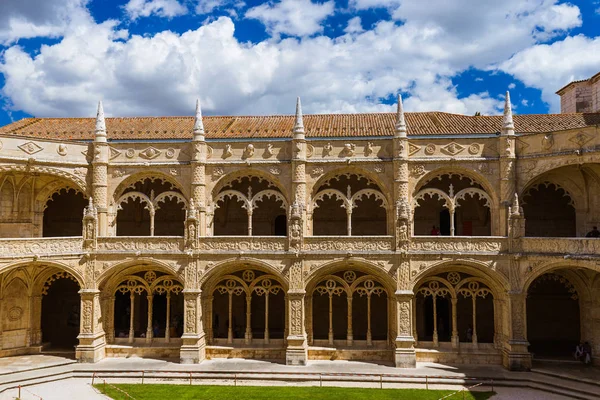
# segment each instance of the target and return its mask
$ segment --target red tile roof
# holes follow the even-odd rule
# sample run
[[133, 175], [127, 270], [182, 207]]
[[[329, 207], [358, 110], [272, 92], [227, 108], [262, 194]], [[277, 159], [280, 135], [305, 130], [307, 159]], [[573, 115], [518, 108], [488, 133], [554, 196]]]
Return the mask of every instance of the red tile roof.
[[[369, 114], [346, 114], [304, 115], [304, 123], [307, 137], [391, 136], [394, 131], [395, 113], [371, 113]], [[203, 118], [207, 138], [291, 138], [294, 116], [207, 116]], [[409, 135], [429, 135], [494, 134], [501, 130], [502, 116], [470, 116], [440, 112], [405, 113]], [[107, 118], [106, 122], [108, 138], [114, 140], [191, 139], [194, 117], [131, 117], [129, 118]], [[0, 128], [0, 134], [43, 139], [68, 140], [93, 140], [95, 125], [95, 118], [27, 118]], [[539, 133], [582, 128], [590, 126], [600, 125], [600, 112], [587, 114], [557, 114], [515, 115], [514, 120], [517, 133]]]

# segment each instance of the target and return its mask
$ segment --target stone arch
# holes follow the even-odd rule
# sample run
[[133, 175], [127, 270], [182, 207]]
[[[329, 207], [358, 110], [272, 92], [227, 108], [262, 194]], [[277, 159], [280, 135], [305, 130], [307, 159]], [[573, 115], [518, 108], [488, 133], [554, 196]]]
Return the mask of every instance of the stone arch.
[[411, 278], [411, 285], [410, 290], [414, 290], [420, 286], [428, 277], [443, 273], [455, 271], [475, 276], [485, 281], [488, 286], [493, 289], [493, 295], [498, 298], [503, 298], [506, 291], [509, 290], [509, 282], [502, 274], [490, 268], [488, 264], [475, 260], [450, 260], [437, 263], [428, 268], [418, 272], [415, 276]]
[[[338, 347], [343, 346], [353, 347], [358, 341], [364, 341], [363, 345], [380, 349], [388, 349], [390, 337], [394, 336], [395, 285], [392, 278], [381, 269], [368, 263], [350, 259], [333, 261], [320, 268], [308, 278], [305, 296], [307, 328], [310, 344], [318, 346], [323, 345]], [[329, 315], [328, 324], [324, 323], [324, 315]]]
[[249, 268], [261, 271], [266, 274], [276, 276], [283, 286], [286, 293], [290, 285], [288, 279], [282, 274], [280, 270], [267, 262], [254, 258], [241, 257], [243, 258], [228, 259], [214, 264], [202, 276], [199, 283], [202, 289], [210, 291], [210, 290], [214, 289], [215, 281], [220, 279], [220, 277], [245, 268]]
[[208, 215], [213, 220], [209, 223], [215, 236], [227, 235], [244, 236], [262, 235], [269, 236], [287, 236], [287, 228], [281, 224], [281, 220], [287, 221], [287, 214], [289, 207], [288, 198], [278, 182], [267, 174], [258, 174], [241, 171], [240, 172], [223, 177], [213, 191], [213, 195], [210, 202]]
[[264, 345], [283, 345], [283, 341], [287, 335], [287, 328], [286, 295], [288, 286], [286, 281], [280, 273], [265, 263], [229, 260], [212, 268], [212, 274], [203, 281], [204, 320], [209, 342], [219, 344], [238, 345], [238, 339], [242, 339], [245, 344], [255, 343], [258, 339]]
[[586, 261], [582, 260], [574, 261], [565, 260], [556, 262], [545, 263], [531, 271], [527, 273], [522, 283], [521, 290], [523, 293], [527, 293], [532, 282], [544, 274], [556, 271], [561, 269], [568, 270], [583, 269], [593, 271], [597, 273], [600, 277], [600, 266], [598, 263], [591, 261]]
[[414, 184], [414, 188], [412, 192], [412, 196], [417, 193], [428, 183], [440, 176], [447, 175], [445, 174], [461, 175], [481, 185], [483, 189], [490, 197], [492, 201], [492, 204], [495, 208], [499, 203], [498, 198], [498, 194], [493, 185], [488, 179], [487, 177], [482, 174], [458, 165], [454, 165], [451, 167], [445, 166], [436, 168], [430, 171], [423, 176]]
[[501, 304], [506, 294], [488, 275], [473, 267], [447, 264], [441, 267], [434, 267], [420, 274], [414, 282], [413, 290], [415, 294], [414, 321], [414, 336], [424, 346], [440, 347], [440, 342], [449, 342], [452, 349], [458, 349], [460, 343], [478, 348], [482, 342], [487, 343], [492, 347], [486, 349], [494, 354], [501, 341], [502, 334], [503, 316]]
[[103, 291], [115, 285], [115, 281], [119, 279], [122, 276], [132, 274], [150, 269], [161, 271], [163, 273], [172, 275], [182, 282], [184, 282], [184, 274], [183, 269], [178, 270], [169, 264], [158, 259], [142, 258], [132, 260], [128, 260], [114, 264], [102, 272], [96, 279], [96, 284], [99, 289]]
[[390, 193], [386, 191], [384, 186], [378, 176], [373, 176], [370, 171], [365, 171], [361, 168], [348, 167], [334, 170], [321, 177], [311, 189], [311, 195], [307, 210], [310, 219], [313, 223], [308, 225], [312, 235], [387, 235], [392, 229], [393, 203], [390, 199]]
[[327, 262], [310, 272], [308, 276], [305, 279], [305, 284], [306, 292], [308, 293], [313, 291], [315, 287], [324, 276], [331, 275], [346, 269], [355, 269], [377, 278], [388, 292], [390, 296], [393, 295], [396, 289], [396, 281], [390, 274], [378, 265], [367, 260], [352, 258], [347, 259], [340, 259]]
[[255, 177], [269, 182], [277, 188], [289, 202], [290, 196], [285, 186], [278, 177], [267, 171], [258, 168], [246, 169], [241, 168], [239, 170], [225, 174], [216, 181], [211, 192], [211, 198], [215, 198], [224, 188], [232, 182], [241, 178], [248, 177]]
[[184, 232], [185, 216], [188, 205], [188, 201], [181, 189], [171, 180], [159, 176], [149, 175], [137, 175], [141, 178], [132, 182], [127, 186], [123, 187], [123, 193], [111, 202], [111, 215], [117, 236], [183, 236]]
[[153, 170], [153, 171], [140, 172], [132, 174], [124, 178], [117, 186], [109, 197], [114, 204], [119, 199], [128, 188], [130, 188], [138, 182], [143, 181], [146, 179], [157, 180], [168, 183], [181, 192], [185, 198], [189, 198], [189, 192], [179, 180], [168, 174], [160, 171]]
[[0, 267], [0, 275], [10, 272], [19, 268], [31, 266], [36, 268], [49, 267], [49, 270], [43, 270], [31, 277], [32, 281], [32, 287], [34, 290], [41, 289], [40, 282], [43, 284], [43, 277], [47, 277], [58, 271], [63, 271], [68, 273], [74, 277], [81, 288], [86, 288], [85, 281], [81, 272], [68, 264], [55, 261], [42, 261], [44, 262], [36, 261], [35, 262], [29, 261], [20, 261], [15, 263], [10, 264]]
[[389, 186], [379, 175], [365, 168], [355, 165], [349, 165], [347, 166], [335, 168], [319, 177], [311, 186], [307, 187], [307, 191], [311, 194], [311, 199], [316, 194], [319, 188], [329, 181], [337, 176], [352, 174], [365, 177], [368, 180], [373, 182], [386, 197], [387, 204], [393, 204], [392, 194], [383, 190]]
[[164, 264], [155, 261], [144, 263], [144, 260], [132, 260], [115, 266], [100, 277], [105, 328], [108, 342], [148, 343], [158, 340], [167, 344], [183, 334], [183, 297], [184, 281], [180, 274]]
[[[431, 172], [421, 179], [413, 192], [411, 204], [414, 235], [433, 235], [438, 234], [447, 235], [484, 236], [493, 235], [497, 229], [498, 221], [498, 203], [493, 190], [485, 179], [472, 171], [465, 171], [461, 168], [444, 168]], [[447, 184], [436, 188], [435, 179], [441, 182], [445, 180]]]
[[561, 237], [574, 237], [585, 233], [586, 220], [593, 220], [597, 217], [592, 210], [600, 203], [588, 191], [600, 193], [600, 185], [594, 180], [587, 180], [581, 169], [571, 166], [564, 166], [551, 169], [537, 175], [528, 181], [521, 191], [520, 197], [526, 223], [525, 235], [529, 236], [542, 237], [546, 236]]

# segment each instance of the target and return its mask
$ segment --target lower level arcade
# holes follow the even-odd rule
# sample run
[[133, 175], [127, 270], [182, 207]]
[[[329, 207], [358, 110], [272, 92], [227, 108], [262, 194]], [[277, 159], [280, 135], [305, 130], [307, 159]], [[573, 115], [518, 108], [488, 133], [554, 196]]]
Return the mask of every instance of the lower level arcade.
[[[278, 360], [286, 359], [292, 335], [290, 314], [296, 311], [291, 299], [301, 297], [303, 309], [304, 350], [308, 361], [342, 359], [394, 363], [404, 319], [395, 279], [387, 273], [355, 265], [341, 265], [308, 275], [302, 290], [290, 289], [290, 283], [285, 274], [259, 265], [244, 264], [213, 271], [201, 280], [199, 330], [205, 358], [236, 357]], [[511, 293], [492, 275], [473, 267], [461, 266], [445, 266], [417, 276], [410, 293], [409, 321], [416, 361], [480, 364], [506, 364], [505, 356], [515, 341], [513, 333], [521, 323], [529, 357], [570, 360], [577, 344], [587, 342], [596, 350], [600, 342], [600, 273], [585, 268], [557, 267], [549, 269], [523, 282], [523, 295]], [[0, 356], [6, 356], [53, 351], [76, 351], [90, 315], [98, 319], [102, 358], [134, 355], [178, 359], [189, 331], [188, 320], [195, 318], [186, 301], [186, 285], [182, 274], [153, 264], [131, 265], [115, 273], [100, 277], [98, 288], [98, 309], [91, 312], [85, 307], [82, 277], [58, 264], [31, 263], [14, 267], [0, 274]]]

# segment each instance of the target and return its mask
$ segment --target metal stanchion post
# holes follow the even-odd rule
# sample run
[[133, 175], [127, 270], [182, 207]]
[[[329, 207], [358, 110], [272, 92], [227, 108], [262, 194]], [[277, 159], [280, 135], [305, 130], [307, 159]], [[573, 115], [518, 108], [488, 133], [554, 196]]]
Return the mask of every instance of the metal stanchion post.
[[429, 390], [428, 381], [428, 376], [424, 377], [426, 378], [426, 390]]
[[145, 371], [142, 371], [142, 375], [141, 382], [142, 386], [144, 383], [144, 379]]

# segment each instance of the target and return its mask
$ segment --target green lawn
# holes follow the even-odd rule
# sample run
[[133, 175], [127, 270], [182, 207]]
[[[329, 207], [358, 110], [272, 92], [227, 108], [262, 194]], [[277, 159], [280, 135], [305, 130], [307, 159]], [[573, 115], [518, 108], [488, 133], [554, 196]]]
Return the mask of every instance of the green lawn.
[[[187, 400], [196, 399], [217, 400], [226, 399], [230, 400], [281, 399], [340, 400], [364, 399], [375, 400], [436, 400], [454, 391], [411, 389], [375, 389], [324, 387], [288, 387], [226, 386], [198, 386], [151, 384], [142, 385], [138, 384], [118, 384], [114, 386], [124, 391], [137, 400], [152, 400], [156, 399]], [[131, 400], [125, 394], [107, 385], [105, 394], [116, 400]], [[490, 398], [494, 392], [468, 392], [464, 398], [472, 400], [484, 400]], [[463, 399], [463, 393], [458, 393], [449, 399]], [[104, 393], [104, 384], [96, 384], [95, 387]]]

